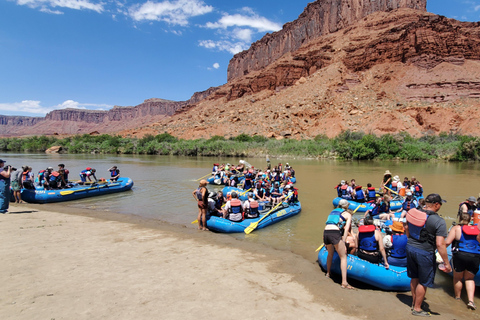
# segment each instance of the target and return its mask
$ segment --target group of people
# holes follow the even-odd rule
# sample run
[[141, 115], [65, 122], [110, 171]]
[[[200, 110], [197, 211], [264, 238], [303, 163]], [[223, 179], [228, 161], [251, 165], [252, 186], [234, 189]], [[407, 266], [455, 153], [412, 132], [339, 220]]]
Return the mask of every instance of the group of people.
[[[269, 208], [283, 202], [292, 203], [298, 201], [298, 189], [293, 186], [292, 178], [296, 174], [294, 170], [287, 162], [284, 169], [281, 163], [272, 170], [269, 169], [271, 163], [267, 161], [268, 165], [265, 170], [258, 170], [252, 166], [241, 163], [237, 166], [233, 166], [228, 163], [220, 165], [216, 162], [213, 167], [212, 174], [215, 179], [223, 179], [225, 185], [232, 187], [242, 187], [244, 191], [238, 192], [234, 191], [224, 195], [221, 191], [217, 192], [209, 192], [206, 187], [208, 183], [207, 180], [201, 180], [198, 188], [191, 193], [197, 202], [199, 211], [198, 215], [199, 229], [204, 230], [209, 230], [206, 226], [206, 219], [207, 215], [216, 216], [227, 219], [234, 222], [240, 222], [246, 219], [251, 219], [258, 218], [260, 214], [259, 209], [259, 203], [262, 202], [265, 207]], [[247, 200], [241, 201], [240, 196], [247, 195]], [[242, 183], [239, 183], [239, 178], [241, 174], [243, 179]]]
[[295, 170], [286, 162], [285, 167], [280, 163], [271, 170], [269, 162], [267, 166], [268, 167], [263, 170], [255, 168], [252, 166], [247, 167], [244, 163], [240, 163], [237, 167], [228, 163], [219, 165], [218, 163], [214, 163], [212, 171], [212, 175], [214, 179], [215, 184], [236, 187], [243, 183], [243, 189], [249, 189], [256, 185], [256, 182], [261, 181], [264, 186], [268, 183], [279, 182], [277, 183], [287, 185], [295, 176]]
[[[447, 233], [446, 221], [437, 214], [445, 200], [438, 194], [430, 194], [420, 203], [415, 203], [412, 190], [407, 190], [404, 203], [401, 209], [403, 219], [395, 219], [386, 230], [384, 235], [374, 223], [374, 219], [382, 218], [391, 219], [390, 213], [383, 216], [369, 213], [359, 222], [358, 233], [352, 233], [352, 212], [348, 210], [349, 202], [345, 199], [340, 200], [338, 208], [332, 211], [327, 220], [324, 232], [324, 243], [328, 251], [326, 276], [330, 275], [333, 254], [336, 250], [341, 260], [342, 288], [352, 288], [347, 281], [347, 254], [355, 254], [360, 258], [375, 264], [383, 264], [386, 269], [392, 265], [406, 268], [408, 276], [411, 280], [411, 291], [413, 300], [411, 310], [413, 315], [426, 316], [431, 315], [421, 308], [428, 287], [432, 287], [436, 269], [436, 250], [443, 270], [448, 273], [453, 272], [455, 299], [460, 300], [464, 280], [468, 298], [467, 307], [472, 310], [476, 309], [474, 298], [475, 285], [474, 278], [479, 270], [480, 260], [480, 231], [478, 223], [473, 225], [473, 214], [480, 202], [474, 197], [470, 197], [460, 204], [458, 214], [459, 222]], [[446, 247], [452, 244], [452, 265], [449, 261]], [[379, 206], [388, 201], [389, 194], [385, 194]]]
[[[36, 177], [31, 166], [22, 166], [20, 170], [10, 166], [5, 167], [5, 160], [0, 160], [0, 194], [0, 206], [6, 206], [6, 209], [0, 209], [0, 214], [4, 210], [8, 210], [8, 204], [10, 201], [10, 188], [12, 190], [14, 202], [18, 203], [22, 203], [21, 194], [21, 189], [35, 189], [38, 187], [42, 187], [46, 190], [69, 188], [79, 184], [83, 184], [89, 182], [96, 182], [98, 181], [95, 175], [96, 169], [88, 167], [80, 172], [80, 181], [69, 181], [69, 171], [63, 163], [59, 164], [57, 170], [52, 167], [48, 167], [39, 171]], [[111, 181], [117, 181], [120, 176], [120, 171], [116, 165], [109, 169]]]

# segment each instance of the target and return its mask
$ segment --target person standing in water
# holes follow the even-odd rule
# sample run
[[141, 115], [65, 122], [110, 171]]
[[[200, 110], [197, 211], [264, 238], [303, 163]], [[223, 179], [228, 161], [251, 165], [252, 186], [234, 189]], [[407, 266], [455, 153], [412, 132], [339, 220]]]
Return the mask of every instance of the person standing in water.
[[209, 193], [206, 187], [206, 186], [208, 182], [205, 180], [201, 180], [199, 183], [199, 187], [192, 192], [193, 197], [197, 200], [197, 204], [199, 211], [197, 219], [198, 221], [198, 229], [201, 230], [208, 230], [206, 226], [206, 213], [208, 205], [208, 195]]

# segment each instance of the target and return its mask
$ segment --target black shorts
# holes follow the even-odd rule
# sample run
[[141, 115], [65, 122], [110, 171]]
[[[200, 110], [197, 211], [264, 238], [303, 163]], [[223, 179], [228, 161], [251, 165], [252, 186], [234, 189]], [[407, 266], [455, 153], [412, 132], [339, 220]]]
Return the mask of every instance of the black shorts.
[[382, 261], [382, 257], [381, 256], [377, 251], [376, 254], [369, 254], [365, 253], [360, 250], [357, 251], [357, 256], [361, 259], [365, 260], [374, 264], [380, 264], [380, 262]]
[[323, 240], [325, 245], [337, 245], [342, 239], [342, 232], [339, 230], [324, 230]]
[[480, 254], [476, 254], [463, 252], [454, 252], [452, 260], [453, 269], [457, 272], [462, 272], [466, 270], [471, 273], [475, 275], [479, 272], [480, 258]]

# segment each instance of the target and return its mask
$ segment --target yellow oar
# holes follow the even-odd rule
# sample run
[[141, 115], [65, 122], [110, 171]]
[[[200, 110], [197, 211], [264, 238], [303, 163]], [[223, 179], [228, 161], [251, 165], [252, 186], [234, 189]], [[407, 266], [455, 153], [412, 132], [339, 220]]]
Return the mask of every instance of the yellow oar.
[[252, 188], [249, 189], [244, 191], [239, 194], [241, 196], [242, 196], [251, 190]]
[[404, 197], [402, 196], [398, 193], [389, 188], [385, 186], [384, 187], [384, 188], [392, 192], [401, 197]]
[[[278, 204], [273, 208], [259, 220], [256, 222], [250, 224], [244, 231], [246, 234], [250, 234], [253, 230], [255, 230], [260, 222], [264, 219], [278, 207], [278, 206], [283, 203], [281, 202]], [[286, 200], [291, 196], [293, 195], [293, 192], [284, 199]]]
[[[357, 208], [353, 211], [352, 215], [356, 213], [357, 210], [361, 207], [365, 207], [365, 205], [361, 205], [357, 206]], [[324, 245], [323, 243], [320, 247], [315, 250], [315, 252], [317, 252], [321, 250]]]
[[[76, 192], [79, 192], [84, 191], [97, 189], [97, 187], [90, 187], [91, 188], [86, 188], [74, 190], [68, 190], [62, 191], [59, 193], [63, 196], [72, 194]], [[98, 186], [98, 188], [108, 187], [115, 186], [119, 185], [119, 183], [115, 183], [108, 185], [104, 184], [100, 186]]]
[[205, 178], [210, 175], [212, 174], [210, 173], [200, 178], [195, 180], [196, 181], [198, 181]]

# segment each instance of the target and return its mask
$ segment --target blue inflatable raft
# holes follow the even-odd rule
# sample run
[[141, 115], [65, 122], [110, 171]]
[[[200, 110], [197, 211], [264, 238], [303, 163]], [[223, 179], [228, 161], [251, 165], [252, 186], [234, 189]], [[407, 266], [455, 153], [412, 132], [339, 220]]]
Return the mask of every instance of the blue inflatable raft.
[[[387, 291], [410, 291], [410, 279], [407, 275], [407, 271], [405, 267], [390, 266], [388, 270], [382, 265], [373, 264], [367, 261], [361, 259], [354, 255], [347, 255], [347, 277]], [[327, 267], [327, 261], [328, 251], [324, 245], [318, 253], [318, 263], [325, 271]], [[340, 264], [340, 259], [337, 253], [335, 251], [332, 263], [331, 272], [337, 274], [341, 275]]]
[[[261, 213], [259, 218], [251, 219], [246, 219], [240, 222], [235, 222], [225, 219], [219, 217], [213, 216], [208, 217], [207, 221], [207, 225], [208, 229], [218, 232], [227, 233], [239, 233], [243, 232], [252, 223], [259, 221], [268, 211], [263, 214]], [[264, 219], [259, 223], [256, 229], [261, 229], [278, 222], [291, 217], [298, 214], [301, 210], [301, 206], [300, 201], [289, 205], [279, 206], [276, 210], [272, 212]]]
[[75, 185], [74, 187], [54, 190], [36, 189], [21, 189], [21, 199], [30, 203], [45, 203], [60, 202], [80, 199], [95, 196], [126, 191], [132, 189], [134, 182], [129, 178], [125, 177], [123, 178], [119, 178], [118, 181], [111, 181], [107, 183], [102, 183], [87, 185]]
[[[354, 211], [359, 206], [363, 206], [361, 205], [365, 206], [363, 207], [358, 208], [357, 212], [365, 212], [369, 210], [372, 210], [374, 206], [372, 203], [359, 203], [352, 200], [346, 200], [350, 203], [348, 209]], [[403, 203], [403, 200], [394, 200], [390, 201], [390, 209], [393, 211], [397, 210], [401, 208]], [[338, 197], [333, 199], [333, 204], [336, 208], [342, 198]]]

